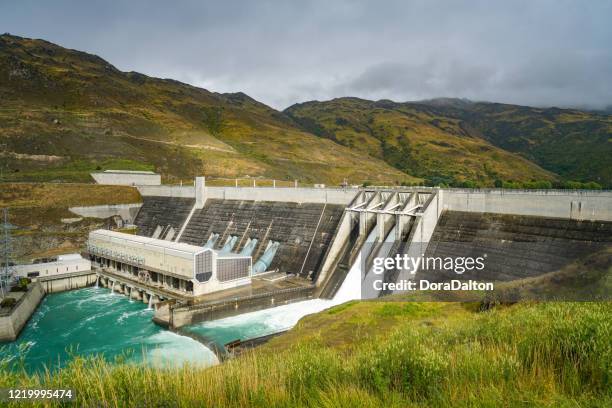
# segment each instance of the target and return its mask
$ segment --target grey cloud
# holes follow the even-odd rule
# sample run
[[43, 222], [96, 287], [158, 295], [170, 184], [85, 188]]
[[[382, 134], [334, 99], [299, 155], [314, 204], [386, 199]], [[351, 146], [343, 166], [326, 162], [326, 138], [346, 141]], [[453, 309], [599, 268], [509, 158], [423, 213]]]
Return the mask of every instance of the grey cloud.
[[584, 105], [599, 107], [612, 104], [612, 25], [612, 2], [558, 0], [495, 2], [481, 0], [447, 1], [438, 0], [420, 1], [313, 0], [309, 1], [212, 1], [190, 0], [176, 2], [135, 0], [101, 2], [25, 0], [0, 2], [0, 28], [14, 34], [45, 39], [66, 46], [98, 54], [123, 70], [136, 70], [150, 75], [174, 78], [218, 92], [244, 92], [261, 101], [281, 109], [296, 102], [350, 95], [375, 99], [387, 98], [401, 101], [446, 96], [524, 104], [565, 106]]

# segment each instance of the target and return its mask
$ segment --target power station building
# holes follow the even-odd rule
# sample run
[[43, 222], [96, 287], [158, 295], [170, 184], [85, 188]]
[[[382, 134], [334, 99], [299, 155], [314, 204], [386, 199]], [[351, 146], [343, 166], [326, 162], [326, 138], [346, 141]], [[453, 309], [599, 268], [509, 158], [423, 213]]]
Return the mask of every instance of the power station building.
[[232, 288], [251, 283], [252, 269], [252, 257], [231, 253], [222, 253], [211, 248], [163, 240], [106, 230], [97, 230], [90, 233], [87, 248], [93, 267], [105, 270], [149, 286], [162, 288], [188, 296], [197, 296]]

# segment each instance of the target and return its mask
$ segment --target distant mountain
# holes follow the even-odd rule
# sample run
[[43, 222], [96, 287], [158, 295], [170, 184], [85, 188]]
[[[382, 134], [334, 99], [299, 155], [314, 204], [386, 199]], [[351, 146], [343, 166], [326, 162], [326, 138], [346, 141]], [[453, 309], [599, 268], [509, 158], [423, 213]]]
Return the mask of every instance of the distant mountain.
[[371, 101], [354, 98], [340, 98], [325, 102], [307, 102], [289, 107], [285, 112], [308, 131], [379, 158], [415, 176], [438, 180], [452, 181], [471, 180], [487, 186], [492, 180], [519, 181], [556, 179], [561, 180], [593, 181], [612, 187], [612, 116], [575, 110], [553, 108], [545, 109], [495, 103], [473, 102], [463, 99], [443, 98], [416, 102], [398, 103], [386, 100]]
[[167, 181], [187, 179], [199, 174], [216, 177], [259, 176], [308, 182], [338, 183], [346, 178], [353, 183], [369, 182], [380, 184], [417, 183], [421, 182], [489, 186], [501, 181], [525, 182], [534, 180], [545, 182], [564, 180], [596, 181], [606, 186], [612, 186], [611, 115], [574, 110], [542, 109], [448, 98], [404, 103], [347, 98], [297, 104], [280, 113], [243, 93], [220, 94], [168, 79], [153, 78], [136, 72], [122, 72], [98, 56], [64, 48], [48, 42], [4, 34], [0, 36], [0, 175], [3, 180], [49, 181], [90, 181], [89, 172], [99, 169], [151, 169], [162, 173]]
[[241, 93], [219, 94], [172, 80], [152, 78], [136, 72], [122, 72], [98, 56], [64, 48], [45, 41], [2, 35], [0, 39], [0, 165], [5, 180], [54, 180], [89, 181], [88, 172], [99, 168], [155, 169], [171, 180], [186, 179], [198, 174], [221, 177], [254, 176], [315, 182], [340, 183], [345, 177], [351, 182], [399, 183], [420, 181], [377, 159], [365, 160], [359, 152], [303, 131], [287, 116]]

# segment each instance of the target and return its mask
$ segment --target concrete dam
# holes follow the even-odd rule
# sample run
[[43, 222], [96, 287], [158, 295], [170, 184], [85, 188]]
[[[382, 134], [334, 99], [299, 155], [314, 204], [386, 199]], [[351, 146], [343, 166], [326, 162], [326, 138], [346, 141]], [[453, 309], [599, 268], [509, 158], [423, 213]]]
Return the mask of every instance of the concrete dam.
[[[203, 178], [197, 178], [193, 186], [138, 186], [144, 202], [134, 220], [138, 236], [135, 248], [156, 247], [165, 254], [189, 253], [190, 261], [178, 267], [138, 259], [138, 252], [126, 254], [94, 248], [89, 253], [104, 284], [117, 287], [126, 294], [136, 292], [136, 298], [155, 304], [155, 322], [173, 328], [315, 298], [333, 299], [351, 270], [359, 269], [363, 287], [371, 278], [375, 259], [407, 254], [412, 256], [463, 257], [486, 253], [488, 266], [485, 272], [456, 275], [444, 270], [419, 270], [415, 277], [438, 281], [453, 279], [507, 281], [536, 276], [556, 270], [579, 258], [612, 245], [612, 191], [521, 190], [487, 190], [412, 188], [335, 189], [328, 188], [206, 187]], [[406, 272], [392, 268], [385, 271], [382, 279], [386, 282], [398, 282]], [[392, 293], [386, 289], [371, 293], [362, 292], [360, 297], [376, 297]]]

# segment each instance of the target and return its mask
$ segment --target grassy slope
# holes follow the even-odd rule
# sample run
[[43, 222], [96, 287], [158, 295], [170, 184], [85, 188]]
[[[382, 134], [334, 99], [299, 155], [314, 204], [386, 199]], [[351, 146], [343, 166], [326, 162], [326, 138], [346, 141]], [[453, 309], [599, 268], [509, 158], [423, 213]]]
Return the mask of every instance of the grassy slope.
[[5, 178], [16, 180], [56, 180], [89, 181], [88, 172], [97, 168], [153, 168], [173, 180], [192, 177], [197, 174], [232, 177], [245, 175], [316, 182], [339, 182], [346, 177], [355, 182], [367, 180], [390, 183], [416, 180], [378, 160], [364, 161], [357, 152], [302, 131], [283, 115], [243, 94], [218, 94], [171, 80], [156, 79], [132, 72], [125, 74], [97, 56], [63, 48], [45, 41], [2, 35], [0, 41], [0, 157]]
[[444, 179], [469, 180], [490, 184], [494, 179], [521, 181], [553, 179], [555, 173], [566, 179], [597, 181], [605, 185], [612, 183], [612, 168], [607, 158], [612, 154], [612, 145], [609, 141], [612, 130], [612, 117], [570, 110], [540, 109], [509, 105], [464, 102], [451, 100], [425, 101], [421, 103], [397, 103], [389, 101], [374, 102], [355, 98], [340, 98], [325, 102], [310, 102], [292, 106], [285, 111], [305, 128], [320, 136], [332, 139], [386, 161], [415, 175], [429, 178], [436, 177]]
[[183, 406], [247, 407], [342, 406], [450, 407], [463, 406], [608, 406], [612, 401], [610, 390], [612, 351], [610, 344], [612, 309], [611, 303], [568, 303], [524, 304], [478, 313], [455, 303], [411, 303], [378, 301], [346, 304], [304, 319], [290, 334], [275, 339], [261, 348], [214, 368], [200, 369], [187, 367], [169, 370], [159, 370], [123, 364], [113, 366], [100, 360], [77, 360], [55, 375], [29, 376], [23, 373], [12, 373], [5, 367], [0, 370], [0, 386], [63, 388], [75, 388], [81, 404], [102, 404], [106, 406], [173, 406], [178, 402]]
[[138, 192], [134, 187], [120, 186], [106, 186], [90, 184], [11, 183], [0, 183], [0, 208], [9, 207], [9, 221], [19, 227], [13, 233], [14, 239], [13, 248], [15, 252], [14, 257], [18, 260], [25, 260], [32, 258], [77, 251], [84, 244], [88, 232], [103, 225], [102, 220], [87, 219], [71, 224], [61, 224], [61, 218], [76, 218], [75, 214], [71, 213], [68, 208], [74, 206], [135, 203], [143, 201]]
[[380, 103], [351, 98], [339, 98], [324, 103], [312, 102], [293, 106], [286, 111], [298, 121], [308, 126], [311, 120], [324, 129], [319, 134], [332, 137], [340, 143], [362, 151], [372, 156], [381, 158], [401, 169], [422, 177], [432, 177], [453, 178], [457, 180], [471, 180], [491, 185], [495, 179], [528, 181], [533, 179], [542, 180], [553, 179], [552, 175], [525, 159], [496, 147], [481, 138], [472, 137], [465, 132], [458, 120], [415, 109], [410, 109], [394, 103]]
[[[209, 406], [213, 407], [376, 406], [412, 407], [503, 406], [609, 406], [612, 402], [612, 302], [560, 302], [538, 303], [522, 301], [511, 306], [502, 306], [490, 299], [469, 303], [406, 301], [427, 298], [428, 293], [391, 296], [382, 300], [349, 302], [304, 318], [290, 331], [219, 366], [208, 369], [185, 367], [162, 370], [123, 364], [120, 358], [114, 365], [99, 358], [77, 359], [55, 374], [29, 375], [5, 364], [0, 364], [0, 387], [47, 388], [71, 388], [77, 389], [80, 405], [129, 406]], [[570, 286], [582, 288], [592, 294], [594, 286], [605, 287], [609, 299], [610, 248], [572, 263], [557, 273], [507, 284], [501, 291], [519, 289], [517, 300], [531, 297], [534, 293], [567, 291]]]
[[605, 186], [612, 187], [612, 164], [610, 160], [612, 153], [612, 115], [598, 114], [573, 110], [551, 108], [545, 109], [499, 104], [478, 103], [469, 105], [469, 109], [456, 112], [456, 115], [478, 131], [493, 144], [509, 151], [518, 153], [541, 166], [570, 180], [595, 181]]
[[[29, 375], [6, 362], [0, 364], [0, 387], [43, 388], [72, 388], [77, 390], [80, 405], [92, 404], [117, 407], [161, 406], [213, 407], [376, 406], [410, 407], [505, 406], [571, 406], [608, 407], [612, 402], [612, 302], [520, 302], [508, 307], [487, 301], [467, 303], [408, 301], [428, 297], [409, 294], [372, 301], [352, 301], [304, 318], [290, 331], [219, 366], [207, 369], [189, 367], [157, 369], [125, 364], [120, 361], [109, 363], [99, 358], [77, 358], [59, 372]], [[555, 275], [512, 283], [526, 297], [547, 287], [555, 291], [571, 284], [579, 287], [585, 283], [576, 281], [576, 272], [587, 281], [585, 287], [590, 293], [594, 283], [610, 283], [610, 249], [577, 261]]]

